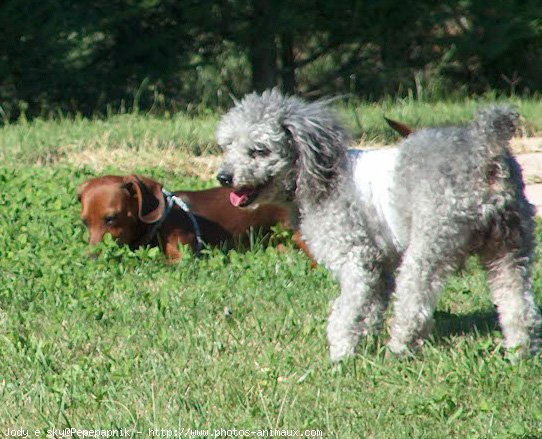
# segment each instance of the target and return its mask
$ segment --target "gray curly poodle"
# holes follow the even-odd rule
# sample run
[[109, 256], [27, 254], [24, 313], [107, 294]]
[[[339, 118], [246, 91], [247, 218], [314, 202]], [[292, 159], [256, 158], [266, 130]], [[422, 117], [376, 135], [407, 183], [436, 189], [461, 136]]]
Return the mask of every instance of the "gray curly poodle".
[[223, 164], [217, 177], [222, 184], [234, 188], [229, 200], [236, 206], [248, 208], [264, 203], [288, 205], [315, 259], [332, 271], [340, 283], [341, 293], [333, 305], [327, 329], [331, 360], [336, 361], [353, 354], [360, 337], [379, 329], [392, 292], [394, 296], [394, 312], [388, 346], [393, 353], [402, 355], [419, 346], [430, 327], [433, 313], [446, 278], [461, 267], [468, 255], [478, 254], [487, 269], [493, 303], [497, 306], [505, 347], [521, 357], [538, 349], [538, 335], [541, 319], [531, 291], [531, 271], [534, 243], [534, 210], [525, 197], [521, 170], [507, 147], [516, 127], [518, 114], [506, 107], [491, 107], [479, 112], [475, 120], [467, 126], [426, 129], [412, 134], [396, 148], [374, 151], [348, 150], [349, 136], [330, 110], [326, 101], [310, 102], [274, 91], [246, 95], [220, 121], [216, 136], [224, 152]]

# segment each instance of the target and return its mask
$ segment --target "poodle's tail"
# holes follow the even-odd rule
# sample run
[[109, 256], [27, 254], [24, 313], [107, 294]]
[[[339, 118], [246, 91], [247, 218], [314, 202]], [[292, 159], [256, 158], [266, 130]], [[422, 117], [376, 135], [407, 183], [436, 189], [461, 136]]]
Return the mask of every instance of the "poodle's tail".
[[[521, 168], [511, 152], [510, 141], [516, 130], [520, 113], [509, 106], [492, 106], [479, 111], [474, 122], [474, 127], [485, 148], [485, 174], [491, 201], [485, 205], [489, 210], [486, 214], [486, 218], [496, 219], [495, 213], [499, 219], [507, 212], [514, 209], [513, 207], [518, 200], [523, 200], [522, 202], [525, 207], [525, 211], [534, 212], [532, 207], [525, 198], [524, 191], [524, 183]], [[493, 212], [490, 216], [489, 211]]]
[[516, 131], [519, 117], [519, 113], [514, 109], [508, 106], [490, 106], [479, 111], [474, 123], [481, 136], [485, 138], [488, 151], [488, 159], [491, 160], [502, 155], [505, 151], [509, 151], [509, 142]]

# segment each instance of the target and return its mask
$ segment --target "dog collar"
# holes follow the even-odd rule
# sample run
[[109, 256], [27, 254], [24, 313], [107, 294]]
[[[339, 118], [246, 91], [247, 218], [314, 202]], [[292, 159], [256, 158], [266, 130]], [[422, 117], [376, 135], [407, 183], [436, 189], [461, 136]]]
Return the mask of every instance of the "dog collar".
[[203, 248], [205, 244], [202, 238], [199, 225], [195, 216], [191, 211], [187, 203], [172, 193], [162, 188], [162, 192], [165, 200], [165, 206], [163, 214], [159, 219], [152, 223], [152, 227], [144, 236], [140, 241], [138, 246], [144, 246], [150, 243], [151, 241], [157, 234], [159, 229], [171, 211], [171, 210], [175, 204], [188, 215], [193, 227], [196, 241], [195, 250], [195, 254], [198, 255]]
[[195, 216], [190, 209], [187, 203], [180, 198], [176, 196], [172, 193], [162, 188], [162, 192], [164, 195], [166, 203], [166, 208], [164, 214], [160, 221], [160, 225], [165, 219], [165, 218], [169, 213], [174, 204], [176, 205], [187, 214], [192, 224], [194, 230], [196, 242], [196, 247], [195, 251], [196, 255], [200, 253], [205, 244], [205, 243], [202, 237], [201, 232], [199, 225]]

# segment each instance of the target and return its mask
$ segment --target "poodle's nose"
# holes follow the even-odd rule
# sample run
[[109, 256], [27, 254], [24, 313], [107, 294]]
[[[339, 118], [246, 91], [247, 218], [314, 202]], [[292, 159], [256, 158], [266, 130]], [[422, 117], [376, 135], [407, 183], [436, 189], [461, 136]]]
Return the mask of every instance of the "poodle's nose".
[[232, 185], [233, 183], [233, 175], [225, 171], [220, 171], [217, 176], [217, 180], [219, 181], [222, 186], [228, 187]]

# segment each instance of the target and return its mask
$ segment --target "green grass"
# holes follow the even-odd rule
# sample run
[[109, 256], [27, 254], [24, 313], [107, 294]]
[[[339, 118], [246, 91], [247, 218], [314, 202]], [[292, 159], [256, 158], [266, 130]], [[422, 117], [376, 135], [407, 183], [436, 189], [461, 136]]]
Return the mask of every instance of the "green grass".
[[[3, 157], [0, 163], [0, 431], [10, 426], [46, 430], [54, 427], [99, 428], [131, 428], [146, 432], [148, 428], [236, 429], [249, 428], [320, 429], [327, 438], [447, 437], [498, 438], [542, 436], [541, 358], [511, 364], [503, 355], [502, 340], [483, 274], [475, 260], [470, 261], [464, 276], [451, 279], [439, 305], [434, 333], [416, 358], [401, 361], [385, 356], [386, 333], [362, 343], [358, 357], [335, 366], [329, 363], [325, 330], [331, 300], [338, 294], [338, 285], [323, 268], [311, 270], [305, 256], [289, 245], [284, 253], [256, 245], [251, 251], [223, 253], [215, 250], [197, 260], [188, 253], [178, 264], [168, 265], [155, 249], [132, 252], [109, 241], [100, 246], [99, 258], [90, 259], [75, 194], [78, 183], [94, 175], [93, 169], [66, 162], [46, 165], [31, 162], [39, 155], [53, 152], [56, 145], [92, 146], [106, 130], [112, 133], [104, 142], [107, 147], [146, 148], [145, 135], [185, 145], [213, 145], [209, 127], [217, 121], [210, 116], [206, 128], [193, 120], [194, 140], [187, 141], [173, 126], [183, 115], [166, 120], [127, 115], [103, 121], [42, 121], [5, 127], [0, 133]], [[212, 184], [178, 173], [150, 166], [137, 169], [162, 181], [170, 188], [201, 188]], [[538, 302], [542, 303], [542, 264], [536, 263], [534, 287]], [[382, 109], [374, 106], [375, 121]], [[426, 114], [427, 122], [437, 114]], [[25, 154], [35, 150], [32, 160]], [[400, 105], [389, 110], [400, 112]]]
[[[49, 120], [38, 119], [0, 127], [0, 160], [29, 164], [37, 163], [48, 164], [63, 161], [70, 162], [74, 153], [91, 150], [122, 150], [137, 153], [144, 151], [162, 152], [181, 151], [194, 155], [219, 152], [214, 139], [214, 134], [219, 115], [206, 113], [198, 116], [177, 114], [161, 117], [138, 114], [123, 114], [103, 119], [64, 118]], [[542, 101], [517, 98], [509, 99], [496, 99], [488, 96], [484, 98], [445, 102], [423, 102], [408, 100], [388, 100], [378, 103], [369, 103], [349, 101], [337, 101], [336, 105], [342, 119], [349, 126], [360, 143], [386, 143], [397, 141], [398, 135], [388, 127], [383, 118], [384, 115], [418, 128], [447, 124], [461, 123], [469, 120], [478, 107], [497, 101], [510, 103], [517, 106], [523, 116], [522, 132], [532, 136], [542, 134]]]
[[197, 155], [207, 152], [217, 152], [214, 141], [214, 131], [218, 115], [204, 115], [196, 117], [180, 114], [161, 118], [136, 114], [122, 114], [104, 120], [98, 119], [91, 120], [82, 118], [64, 118], [52, 120], [37, 119], [30, 122], [23, 122], [5, 126], [0, 129], [0, 160], [5, 161], [15, 160], [27, 163], [41, 162], [46, 164], [57, 160], [67, 153], [105, 147], [109, 149], [119, 148], [136, 152], [148, 149], [164, 150], [175, 148]]
[[399, 139], [397, 133], [390, 129], [383, 119], [384, 116], [403, 122], [416, 129], [435, 126], [464, 123], [470, 120], [478, 108], [497, 103], [502, 103], [515, 106], [522, 116], [520, 132], [526, 135], [540, 135], [542, 131], [542, 101], [533, 99], [509, 98], [497, 98], [489, 95], [475, 99], [469, 98], [464, 100], [448, 101], [424, 102], [408, 100], [399, 100], [389, 99], [378, 103], [370, 104], [360, 104], [340, 105], [344, 118], [356, 135], [368, 142], [385, 143]]

